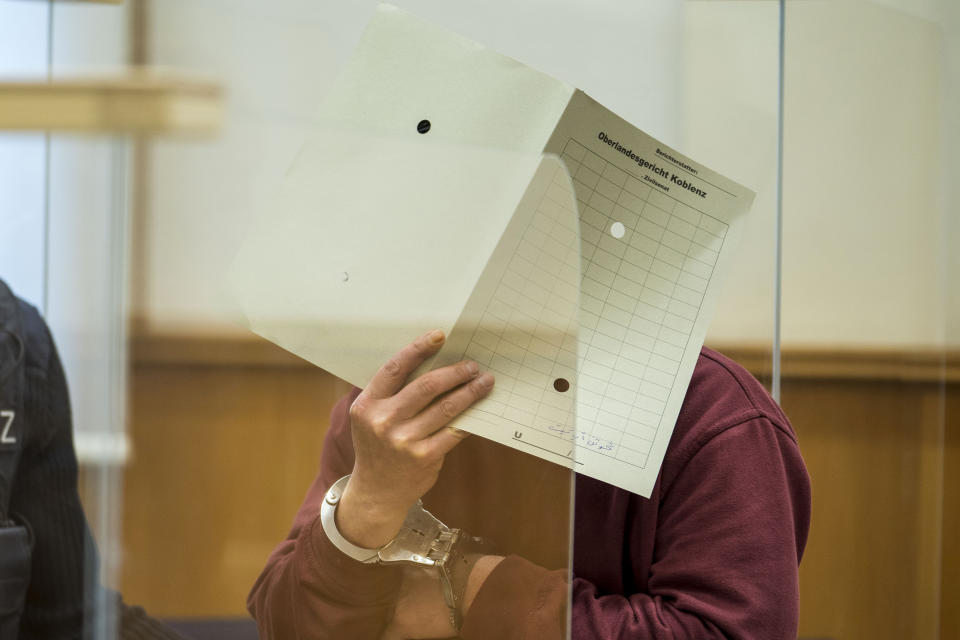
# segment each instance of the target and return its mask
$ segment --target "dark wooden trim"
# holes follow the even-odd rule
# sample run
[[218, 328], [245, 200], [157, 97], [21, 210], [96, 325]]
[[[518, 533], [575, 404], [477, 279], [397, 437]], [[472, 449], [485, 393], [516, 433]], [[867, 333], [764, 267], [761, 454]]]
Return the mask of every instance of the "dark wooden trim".
[[314, 367], [310, 363], [264, 339], [252, 334], [248, 336], [235, 336], [188, 334], [143, 334], [134, 329], [131, 341], [131, 358], [134, 365], [241, 366], [286, 367]]
[[[954, 349], [944, 351], [931, 348], [828, 346], [812, 346], [788, 345], [781, 350], [782, 377], [794, 379], [898, 380], [916, 382], [960, 382], [960, 350]], [[759, 378], [771, 375], [771, 352], [769, 346], [726, 344], [709, 345], [737, 361]]]
[[[784, 378], [807, 379], [897, 380], [916, 382], [960, 382], [960, 350], [940, 351], [931, 349], [787, 346], [782, 351], [782, 369]], [[131, 350], [133, 362], [138, 365], [167, 365], [220, 366], [224, 365], [294, 367], [311, 367], [310, 363], [255, 335], [206, 335], [198, 333], [158, 333], [145, 330], [142, 324], [134, 323]], [[771, 360], [769, 347], [757, 345], [711, 344], [710, 346], [736, 360], [757, 377], [764, 378], [770, 376]]]

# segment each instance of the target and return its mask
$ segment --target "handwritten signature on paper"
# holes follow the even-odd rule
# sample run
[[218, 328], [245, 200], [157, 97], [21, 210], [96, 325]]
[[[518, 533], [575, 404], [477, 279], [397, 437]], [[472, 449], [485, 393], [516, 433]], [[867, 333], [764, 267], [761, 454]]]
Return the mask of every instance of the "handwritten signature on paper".
[[583, 431], [578, 431], [574, 432], [574, 429], [566, 425], [559, 423], [555, 423], [548, 426], [549, 430], [559, 435], [566, 436], [572, 436], [572, 440], [576, 445], [586, 447], [598, 451], [612, 451], [616, 446], [616, 442], [598, 437]]

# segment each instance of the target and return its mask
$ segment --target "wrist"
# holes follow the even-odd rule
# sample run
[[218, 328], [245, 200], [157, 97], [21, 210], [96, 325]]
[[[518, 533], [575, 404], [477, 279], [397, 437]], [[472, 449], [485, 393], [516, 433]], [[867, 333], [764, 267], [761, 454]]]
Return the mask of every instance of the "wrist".
[[336, 525], [342, 536], [357, 546], [375, 549], [381, 547], [391, 541], [397, 534], [403, 524], [409, 505], [394, 505], [379, 499], [375, 496], [357, 489], [349, 482], [342, 495], [335, 513]]

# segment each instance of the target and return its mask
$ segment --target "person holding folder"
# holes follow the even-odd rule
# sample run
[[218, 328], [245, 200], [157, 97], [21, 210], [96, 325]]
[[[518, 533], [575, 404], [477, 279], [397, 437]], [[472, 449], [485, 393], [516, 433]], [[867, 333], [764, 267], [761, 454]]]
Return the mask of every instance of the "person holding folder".
[[[286, 538], [274, 551], [248, 597], [248, 605], [264, 640], [294, 638], [408, 639], [461, 637], [467, 640], [561, 640], [569, 627], [574, 640], [608, 640], [632, 638], [730, 638], [795, 639], [798, 625], [798, 567], [807, 538], [810, 516], [810, 483], [796, 438], [785, 415], [757, 381], [727, 357], [703, 348], [654, 490], [649, 499], [579, 474], [575, 480], [572, 584], [561, 553], [547, 554], [525, 547], [542, 565], [516, 552], [512, 532], [539, 528], [545, 547], [554, 539], [567, 541], [561, 526], [567, 505], [536, 505], [512, 499], [529, 456], [447, 426], [451, 420], [489, 393], [496, 380], [469, 361], [437, 369], [411, 381], [411, 373], [444, 345], [444, 333], [435, 330], [420, 337], [387, 361], [364, 390], [356, 389], [335, 406], [317, 474]], [[431, 512], [459, 522], [439, 522], [419, 506], [419, 499]], [[561, 482], [570, 470], [551, 464]]]

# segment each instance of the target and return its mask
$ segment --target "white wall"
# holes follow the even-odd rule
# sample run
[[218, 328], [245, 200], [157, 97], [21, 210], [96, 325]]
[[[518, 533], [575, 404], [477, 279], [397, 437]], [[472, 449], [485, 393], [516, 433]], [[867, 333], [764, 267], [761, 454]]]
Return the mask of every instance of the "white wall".
[[[150, 4], [150, 55], [152, 62], [211, 73], [224, 81], [228, 92], [227, 121], [221, 136], [213, 142], [159, 141], [151, 144], [145, 282], [135, 293], [136, 311], [164, 329], [188, 326], [222, 330], [231, 311], [221, 278], [240, 238], [250, 205], [276, 184], [308, 132], [310, 120], [339, 67], [347, 60], [376, 3], [287, 0], [276, 2], [197, 0], [165, 0]], [[445, 2], [438, 0], [414, 0], [402, 6], [582, 88], [618, 112], [672, 143], [677, 142], [680, 77], [663, 59], [680, 59], [681, 5], [671, 0], [644, 3], [645, 9], [614, 0], [569, 2], [525, 1]]]
[[[127, 171], [126, 142], [106, 136], [82, 136], [31, 132], [0, 134], [0, 274], [17, 293], [41, 309], [57, 342], [70, 388], [78, 456], [85, 461], [119, 461], [125, 459], [125, 300], [124, 296]], [[0, 74], [45, 78], [122, 66], [127, 58], [127, 16], [125, 7], [84, 3], [49, 3], [0, 0]]]
[[[790, 344], [924, 347], [942, 343], [947, 261], [945, 197], [940, 144], [945, 74], [941, 58], [942, 34], [934, 22], [949, 0], [803, 0], [788, 3], [784, 207], [783, 339]], [[777, 1], [731, 0], [636, 2], [450, 2], [410, 0], [406, 7], [580, 87], [632, 121], [703, 162], [759, 191], [752, 218], [708, 339], [716, 342], [769, 342], [772, 335], [777, 91]], [[249, 207], [277, 182], [309, 127], [309, 120], [337, 69], [346, 59], [372, 8], [373, 2], [168, 0], [150, 4], [150, 56], [158, 63], [206, 71], [223, 78], [228, 89], [228, 116], [223, 135], [213, 143], [164, 141], [153, 144], [150, 163], [145, 280], [135, 293], [136, 311], [159, 328], [229, 328], [230, 306], [221, 277], [242, 231]]]
[[960, 245], [960, 161], [960, 106], [960, 3], [949, 0], [941, 0], [942, 9], [941, 18], [944, 31], [944, 63], [941, 69], [941, 75], [945, 96], [940, 116], [942, 124], [940, 181], [941, 226], [944, 231], [941, 241], [940, 253], [946, 256], [943, 273], [943, 296], [946, 303], [945, 331], [947, 342], [952, 345], [960, 345], [960, 253], [957, 249]]
[[[44, 135], [36, 132], [0, 132], [0, 248], [0, 275], [16, 293], [42, 309], [44, 299], [44, 226], [46, 153]], [[13, 76], [46, 73], [48, 64], [48, 31], [49, 9], [46, 3], [0, 0], [0, 76]]]
[[[949, 178], [940, 145], [943, 84], [952, 80], [942, 72], [942, 35], [935, 21], [938, 0], [916, 1], [803, 0], [787, 3], [786, 40], [783, 265], [783, 339], [785, 344], [925, 347], [943, 342], [944, 265], [950, 250], [942, 243], [947, 219], [940, 194]], [[687, 2], [684, 146], [694, 156], [723, 167], [759, 191], [751, 227], [711, 332], [711, 339], [721, 342], [749, 341], [764, 335], [771, 295], [776, 117], [777, 2]], [[947, 152], [956, 168], [957, 152]]]
[[942, 237], [940, 150], [942, 97], [942, 36], [936, 24], [916, 15], [871, 2], [835, 2], [813, 1], [788, 5], [784, 193], [784, 340], [801, 343], [831, 342], [865, 344], [935, 345], [943, 340]]
[[779, 11], [778, 2], [710, 1], [684, 3], [684, 66], [679, 70], [683, 78], [682, 123], [682, 151], [754, 190], [757, 194], [741, 243], [708, 334], [708, 341], [715, 343], [744, 342], [770, 345], [773, 339], [777, 145]]
[[[80, 460], [119, 461], [126, 459], [128, 444], [124, 435], [126, 387], [125, 279], [127, 270], [126, 245], [127, 193], [129, 189], [127, 141], [122, 137], [99, 135], [51, 134], [49, 153], [49, 216], [51, 233], [47, 257], [49, 268], [47, 320], [59, 346], [70, 387], [75, 426], [75, 444]], [[126, 5], [54, 2], [51, 73], [54, 78], [75, 74], [114, 70], [126, 64], [128, 36]]]

